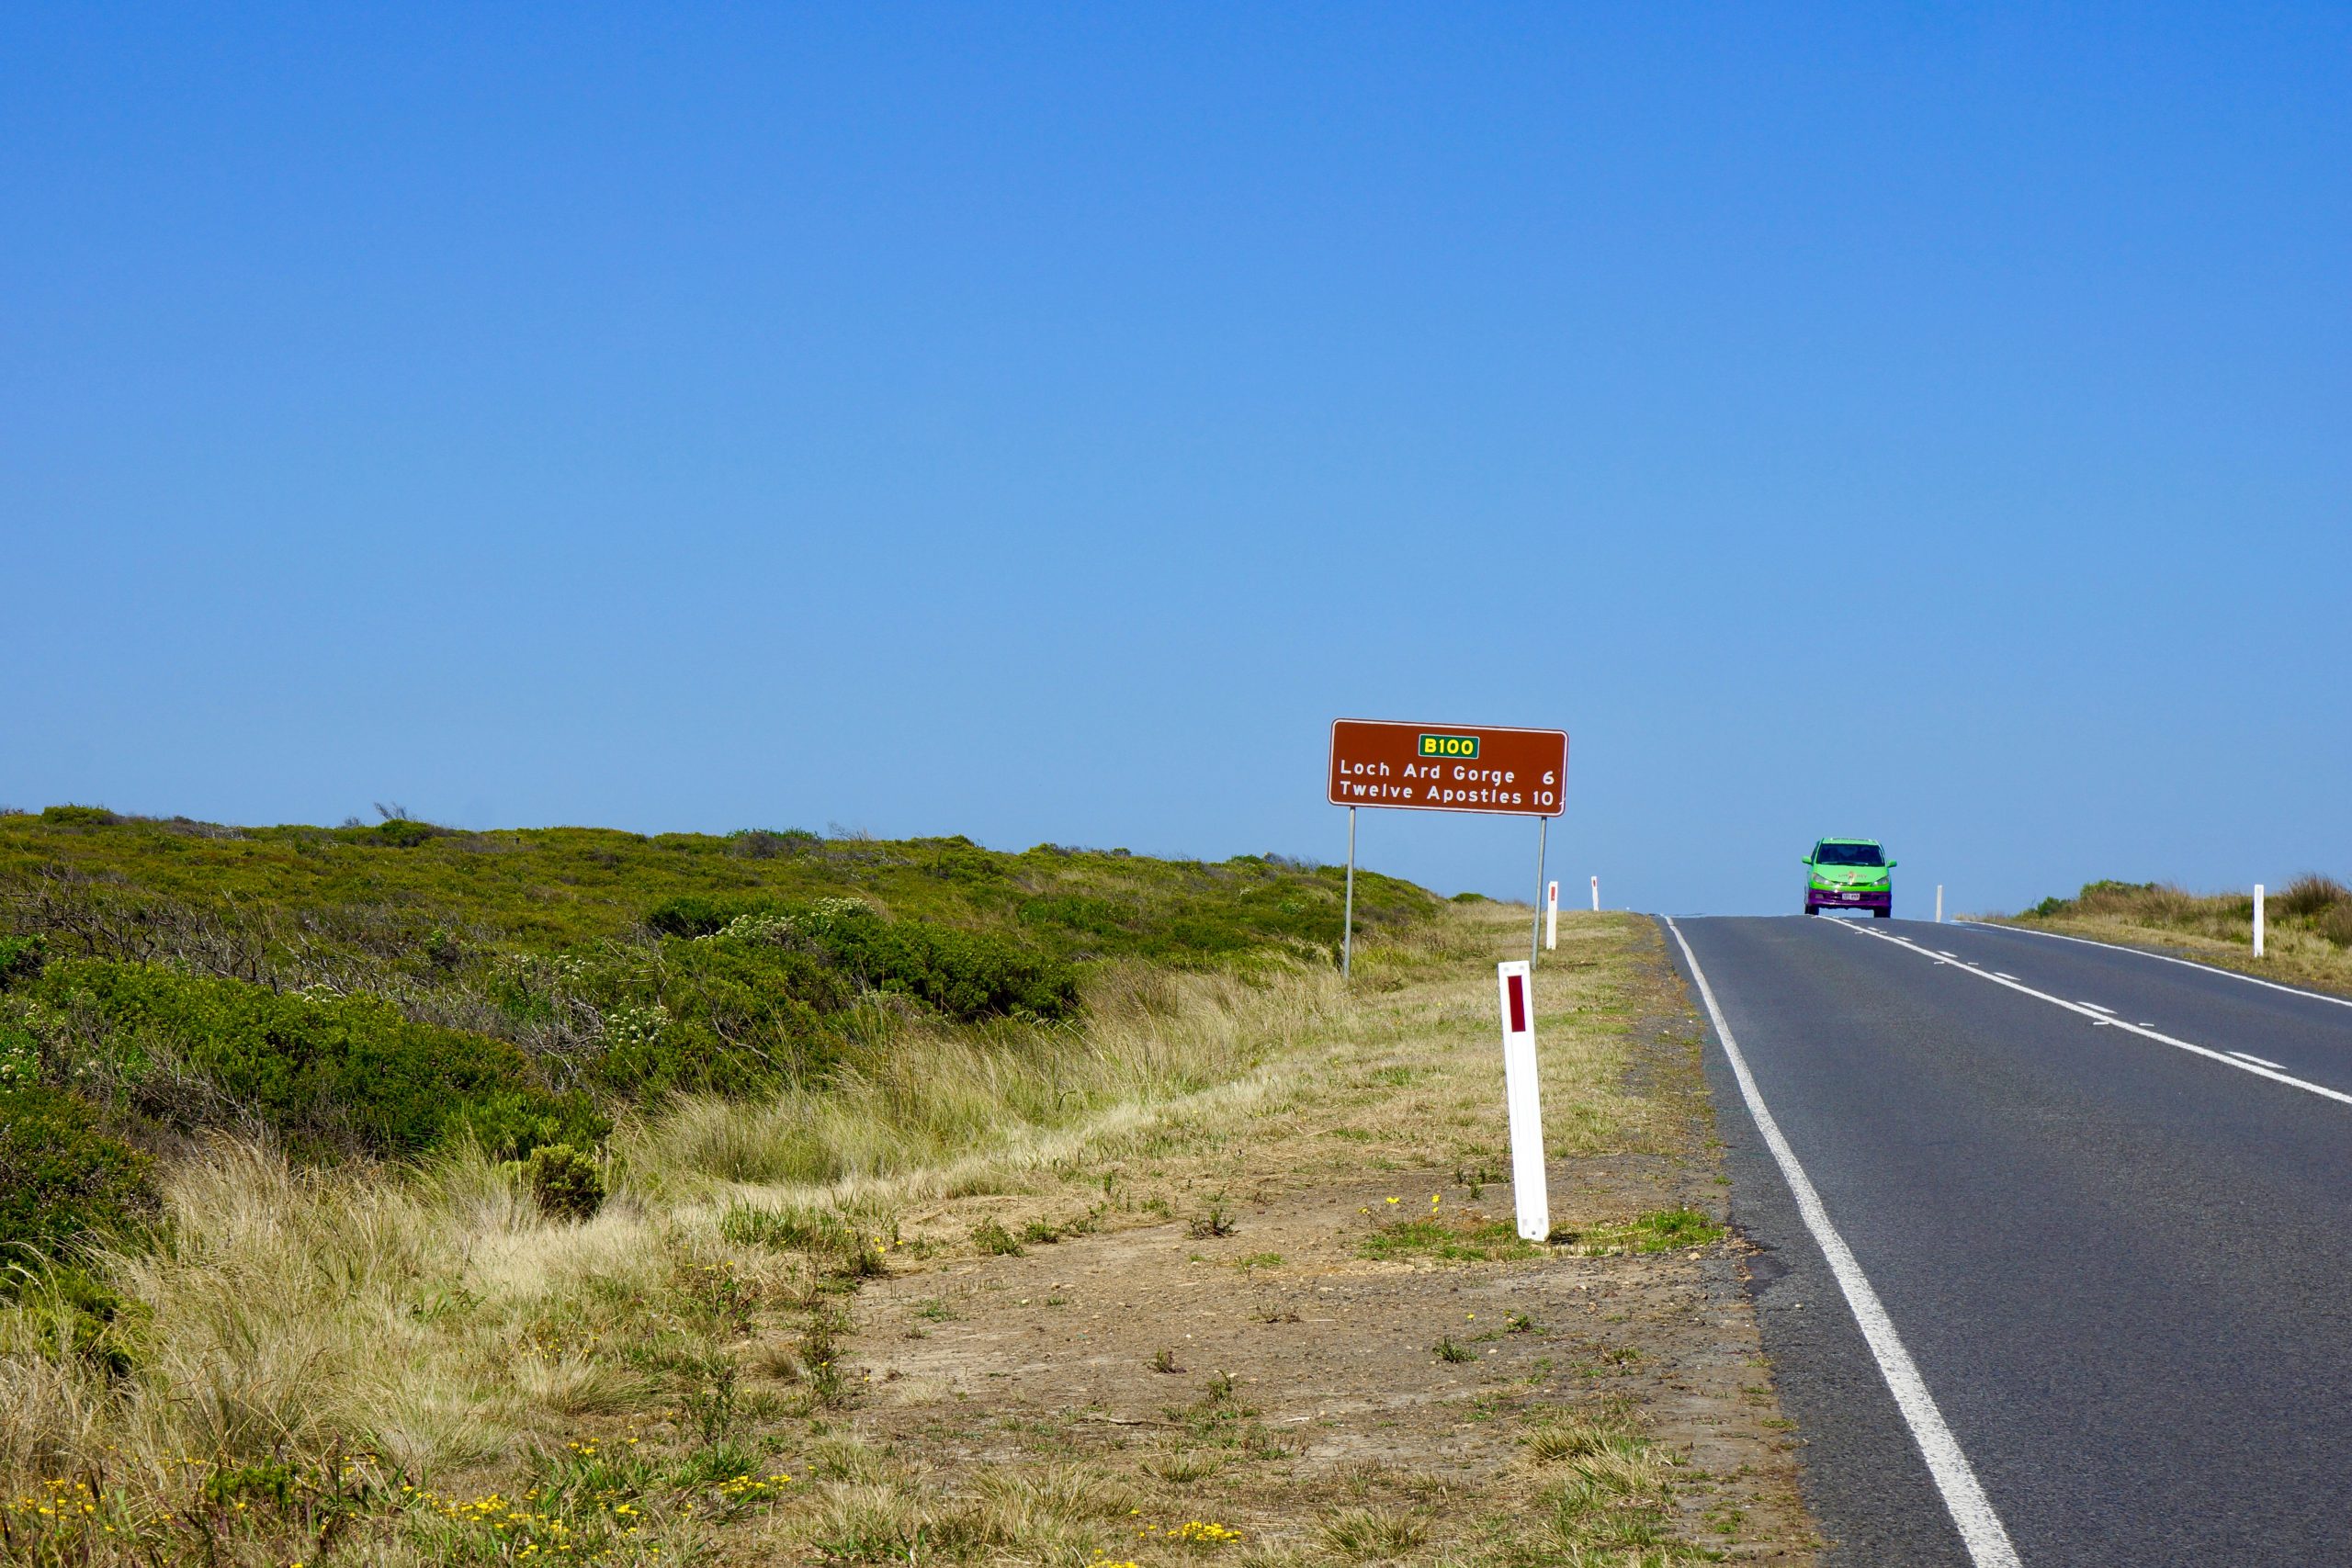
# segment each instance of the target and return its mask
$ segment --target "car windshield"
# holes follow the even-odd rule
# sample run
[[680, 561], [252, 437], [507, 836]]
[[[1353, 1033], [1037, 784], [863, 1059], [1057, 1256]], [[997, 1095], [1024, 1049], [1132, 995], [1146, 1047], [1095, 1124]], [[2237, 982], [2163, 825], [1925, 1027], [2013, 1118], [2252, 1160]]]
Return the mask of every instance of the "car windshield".
[[1817, 846], [1814, 861], [1817, 865], [1877, 867], [1885, 863], [1881, 848], [1871, 844], [1824, 842]]

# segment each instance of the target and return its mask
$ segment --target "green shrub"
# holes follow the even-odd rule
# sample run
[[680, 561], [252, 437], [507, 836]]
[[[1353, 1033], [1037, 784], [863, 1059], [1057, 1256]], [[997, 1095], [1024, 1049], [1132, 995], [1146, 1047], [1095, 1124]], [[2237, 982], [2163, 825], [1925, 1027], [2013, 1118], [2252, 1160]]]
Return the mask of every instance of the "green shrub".
[[[951, 1018], [968, 1021], [1022, 1011], [1048, 1019], [1066, 1017], [1078, 1007], [1077, 977], [1066, 965], [1029, 951], [999, 935], [886, 919], [861, 901], [836, 898], [798, 905], [763, 898], [691, 896], [670, 899], [650, 910], [645, 921], [653, 931], [702, 946], [794, 949], [810, 953], [863, 988], [913, 997]], [[823, 999], [835, 1009], [845, 1003], [845, 995]], [[817, 990], [804, 976], [803, 996]]]
[[0, 937], [0, 989], [36, 978], [45, 963], [47, 947], [46, 938], [37, 934]]
[[41, 1269], [10, 1272], [7, 1286], [0, 1286], [0, 1296], [14, 1285], [14, 1305], [30, 1332], [26, 1337], [44, 1354], [62, 1354], [115, 1378], [129, 1378], [136, 1368], [136, 1326], [151, 1319], [147, 1307], [123, 1301], [107, 1282], [70, 1262], [53, 1262]]
[[435, 926], [427, 934], [421, 945], [422, 952], [428, 964], [442, 973], [454, 972], [465, 959], [464, 948], [453, 932], [442, 926]]
[[76, 1244], [96, 1232], [122, 1230], [153, 1210], [149, 1157], [103, 1131], [96, 1109], [75, 1096], [61, 1089], [32, 1086], [0, 1090], [0, 1296], [24, 1277], [9, 1267], [53, 1263], [69, 1256]]
[[6, 1285], [0, 1285], [1, 1295], [13, 1284], [17, 1310], [28, 1319], [35, 1342], [92, 1366], [112, 1378], [127, 1377], [136, 1367], [133, 1327], [149, 1316], [146, 1309], [126, 1303], [109, 1285], [77, 1265], [54, 1263], [36, 1272], [12, 1272]]
[[513, 1168], [543, 1213], [557, 1219], [583, 1222], [597, 1214], [606, 1196], [602, 1170], [594, 1157], [564, 1143], [551, 1143], [535, 1147], [526, 1160], [516, 1162]]
[[368, 831], [374, 841], [389, 847], [402, 849], [411, 849], [447, 831], [432, 824], [399, 818], [382, 820]]
[[40, 1080], [41, 1056], [40, 1043], [29, 1025], [27, 1004], [13, 998], [0, 1003], [0, 1091], [34, 1085]]
[[281, 1515], [292, 1507], [297, 1488], [297, 1477], [293, 1468], [280, 1461], [273, 1460], [238, 1467], [226, 1467], [210, 1471], [205, 1477], [201, 1495], [213, 1508], [244, 1508], [254, 1503], [265, 1504]]
[[774, 912], [785, 907], [773, 899], [700, 895], [683, 895], [664, 900], [648, 911], [644, 923], [656, 933], [666, 936], [692, 939], [714, 935], [742, 915]]
[[256, 1119], [275, 1130], [295, 1154], [308, 1157], [354, 1149], [391, 1156], [416, 1154], [459, 1134], [470, 1134], [493, 1156], [520, 1158], [542, 1143], [594, 1144], [608, 1127], [605, 1118], [581, 1094], [556, 1095], [539, 1083], [520, 1047], [491, 1037], [411, 1021], [390, 1002], [374, 997], [310, 997], [227, 979], [188, 976], [155, 965], [92, 960], [49, 965], [39, 985], [42, 999], [69, 1014], [94, 1021], [102, 1032], [112, 1069], [141, 1111], [182, 1128]]
[[971, 1233], [975, 1247], [985, 1256], [1020, 1256], [1025, 1251], [1021, 1242], [998, 1220], [991, 1218], [980, 1222]]
[[618, 1093], [641, 1096], [681, 1090], [741, 1096], [808, 1077], [834, 1061], [840, 1038], [825, 1019], [847, 1008], [856, 994], [851, 982], [819, 955], [764, 941], [669, 942], [656, 990], [607, 1005], [605, 1050], [594, 1071], [599, 1084]]
[[763, 860], [808, 852], [820, 847], [822, 840], [815, 833], [797, 829], [737, 829], [727, 836], [729, 852], [745, 858]]
[[124, 820], [117, 814], [101, 807], [68, 804], [45, 807], [40, 815], [42, 822], [53, 826], [82, 827], [113, 826]]
[[911, 840], [910, 846], [934, 852], [919, 864], [919, 869], [925, 874], [944, 881], [989, 886], [1005, 882], [1007, 874], [1001, 858], [984, 850], [967, 838], [959, 835], [944, 839]]
[[837, 966], [870, 988], [915, 997], [952, 1018], [967, 1021], [1023, 1011], [1050, 1020], [1067, 1017], [1078, 1009], [1077, 977], [1064, 965], [1024, 951], [992, 934], [895, 923], [869, 916], [837, 921], [814, 939]]

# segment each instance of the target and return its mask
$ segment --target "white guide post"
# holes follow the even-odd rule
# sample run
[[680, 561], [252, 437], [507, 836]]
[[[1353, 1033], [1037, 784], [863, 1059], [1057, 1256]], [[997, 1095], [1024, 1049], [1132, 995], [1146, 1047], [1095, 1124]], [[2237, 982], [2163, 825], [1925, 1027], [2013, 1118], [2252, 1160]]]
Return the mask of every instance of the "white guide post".
[[1546, 1242], [1550, 1233], [1545, 1161], [1533, 1024], [1531, 965], [1517, 960], [1498, 964], [1498, 971], [1513, 1184], [1519, 1236], [1532, 1242]]
[[1597, 874], [1591, 877], [1591, 908], [1594, 912], [1600, 912], [1600, 905]]
[[1944, 891], [1943, 885], [1937, 885], [1935, 905], [1935, 923], [1943, 923], [1943, 897]]
[[2265, 949], [2265, 890], [2263, 885], [2256, 884], [2254, 887], [2252, 945], [2253, 955], [2257, 958], [2264, 956]]
[[1556, 949], [1556, 934], [1558, 906], [1559, 884], [1555, 879], [1547, 884], [1544, 947], [1548, 951]]

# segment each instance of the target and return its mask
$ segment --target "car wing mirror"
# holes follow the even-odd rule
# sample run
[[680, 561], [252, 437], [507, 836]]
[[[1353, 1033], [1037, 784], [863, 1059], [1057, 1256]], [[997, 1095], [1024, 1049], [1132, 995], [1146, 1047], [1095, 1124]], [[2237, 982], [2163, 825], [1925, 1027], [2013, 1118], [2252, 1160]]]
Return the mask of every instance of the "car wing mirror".
[[1898, 865], [1899, 862], [1894, 860], [1890, 860], [1885, 863], [1888, 869], [1892, 869]]

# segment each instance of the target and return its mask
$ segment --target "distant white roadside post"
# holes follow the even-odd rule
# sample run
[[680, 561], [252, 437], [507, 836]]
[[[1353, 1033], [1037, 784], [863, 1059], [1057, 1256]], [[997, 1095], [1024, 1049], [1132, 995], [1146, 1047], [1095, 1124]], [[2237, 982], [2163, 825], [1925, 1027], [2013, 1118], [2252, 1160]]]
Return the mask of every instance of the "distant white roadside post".
[[1545, 932], [1544, 946], [1547, 951], [1556, 950], [1556, 934], [1558, 906], [1559, 884], [1555, 879], [1547, 883], [1545, 903]]
[[1519, 960], [1498, 964], [1498, 998], [1501, 1020], [1513, 1183], [1518, 1235], [1527, 1241], [1541, 1243], [1549, 1238], [1548, 1193], [1532, 1000], [1531, 965]]
[[1943, 902], [1944, 889], [1943, 885], [1937, 885], [1935, 902], [1935, 923], [1943, 923]]
[[1591, 906], [1593, 912], [1600, 912], [1600, 904], [1598, 875], [1594, 874], [1591, 878]]
[[2265, 889], [2263, 885], [2257, 883], [2254, 887], [2252, 945], [2253, 957], [2261, 958], [2265, 953]]

